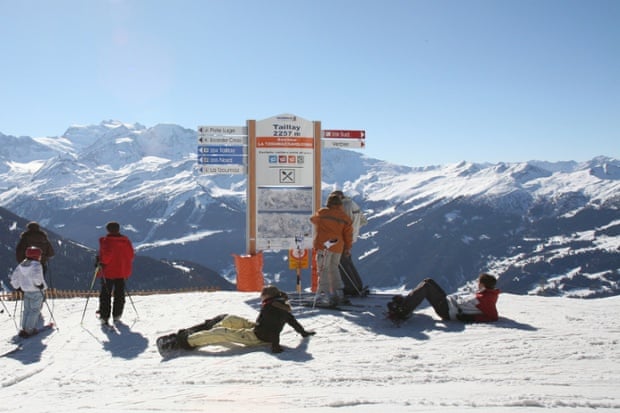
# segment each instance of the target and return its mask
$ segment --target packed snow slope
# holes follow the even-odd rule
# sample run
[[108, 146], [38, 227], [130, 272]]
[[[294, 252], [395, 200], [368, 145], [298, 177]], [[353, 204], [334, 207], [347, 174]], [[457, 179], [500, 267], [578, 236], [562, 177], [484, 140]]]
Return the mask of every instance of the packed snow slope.
[[[79, 325], [87, 299], [69, 299], [50, 302], [59, 330], [33, 338], [23, 350], [0, 358], [2, 397], [0, 412], [177, 412], [346, 412], [466, 412], [608, 412], [620, 410], [620, 318], [620, 296], [590, 300], [502, 294], [498, 303], [501, 317], [498, 323], [469, 325], [440, 321], [429, 307], [422, 308], [400, 328], [385, 319], [383, 312], [390, 293], [354, 299], [361, 306], [350, 312], [294, 308], [294, 313], [305, 328], [317, 331], [317, 335], [304, 340], [287, 326], [281, 335], [285, 353], [272, 355], [268, 347], [246, 348], [206, 347], [176, 358], [161, 359], [154, 344], [156, 337], [224, 312], [255, 318], [260, 305], [257, 293], [217, 292], [133, 297], [137, 314], [129, 302], [118, 332], [103, 332], [95, 318], [96, 298], [89, 301], [84, 324]], [[5, 342], [16, 332], [12, 318], [0, 313], [0, 326]], [[44, 308], [44, 316], [49, 320], [49, 312]], [[14, 303], [6, 303], [12, 312]]]

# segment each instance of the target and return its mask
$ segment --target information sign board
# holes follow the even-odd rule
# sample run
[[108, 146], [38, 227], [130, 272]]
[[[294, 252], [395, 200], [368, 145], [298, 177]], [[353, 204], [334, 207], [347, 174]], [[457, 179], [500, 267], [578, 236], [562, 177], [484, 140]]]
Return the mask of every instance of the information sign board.
[[284, 114], [256, 122], [255, 135], [255, 165], [251, 166], [255, 175], [256, 205], [256, 226], [255, 237], [257, 250], [276, 250], [289, 249], [295, 246], [295, 238], [305, 238], [303, 248], [311, 248], [311, 240], [312, 226], [309, 219], [314, 209], [314, 189], [315, 183], [314, 164], [315, 150], [314, 123], [294, 115]]

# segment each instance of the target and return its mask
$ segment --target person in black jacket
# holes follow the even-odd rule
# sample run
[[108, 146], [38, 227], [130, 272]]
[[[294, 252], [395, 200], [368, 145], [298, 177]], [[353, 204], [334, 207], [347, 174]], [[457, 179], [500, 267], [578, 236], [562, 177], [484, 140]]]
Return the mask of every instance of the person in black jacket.
[[42, 251], [40, 261], [43, 268], [43, 273], [47, 274], [47, 263], [49, 259], [54, 256], [55, 252], [51, 243], [48, 238], [47, 233], [43, 231], [38, 223], [33, 221], [27, 224], [27, 230], [21, 233], [20, 238], [16, 247], [16, 259], [18, 264], [24, 261], [26, 257], [26, 250], [30, 247], [37, 247]]
[[270, 344], [273, 353], [279, 353], [284, 350], [280, 345], [280, 334], [285, 324], [289, 325], [304, 338], [316, 333], [312, 331], [306, 331], [292, 314], [287, 295], [274, 286], [266, 286], [261, 293], [261, 309], [256, 321], [256, 323], [239, 316], [227, 314], [221, 314], [198, 325], [185, 329], [181, 329], [176, 333], [158, 338], [157, 342], [158, 348], [162, 354], [167, 351], [178, 349], [192, 349], [209, 345], [218, 345], [232, 343], [248, 346], [254, 346]]

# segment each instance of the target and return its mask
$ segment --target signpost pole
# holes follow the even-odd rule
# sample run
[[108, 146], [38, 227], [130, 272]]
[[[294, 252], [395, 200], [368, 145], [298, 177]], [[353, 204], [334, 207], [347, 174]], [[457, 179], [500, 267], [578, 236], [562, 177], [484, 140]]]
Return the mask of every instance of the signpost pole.
[[256, 223], [257, 209], [256, 202], [256, 120], [247, 120], [248, 134], [248, 173], [246, 193], [247, 193], [247, 216], [246, 223], [247, 227], [246, 232], [247, 233], [246, 240], [247, 243], [246, 248], [248, 255], [256, 255]]
[[313, 213], [319, 210], [321, 206], [321, 185], [322, 181], [321, 176], [321, 151], [321, 121], [314, 121], [314, 146], [315, 150], [314, 155], [314, 200], [315, 200]]
[[[314, 144], [315, 148], [314, 165], [314, 209], [313, 214], [320, 209], [322, 200], [321, 191], [322, 178], [321, 175], [322, 149], [321, 142], [321, 121], [314, 121]], [[311, 287], [316, 284], [314, 280], [318, 280], [318, 270], [316, 267], [314, 257], [315, 252], [313, 248], [309, 249], [310, 269], [310, 273]]]

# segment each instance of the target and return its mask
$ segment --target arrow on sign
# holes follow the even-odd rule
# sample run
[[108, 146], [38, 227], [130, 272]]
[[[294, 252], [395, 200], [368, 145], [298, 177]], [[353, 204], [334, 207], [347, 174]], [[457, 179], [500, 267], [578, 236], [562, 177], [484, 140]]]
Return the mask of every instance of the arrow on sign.
[[322, 142], [323, 147], [328, 148], [365, 148], [365, 139], [324, 139], [320, 142]]
[[334, 138], [339, 139], [344, 138], [361, 139], [365, 139], [365, 130], [322, 130], [322, 138]]

